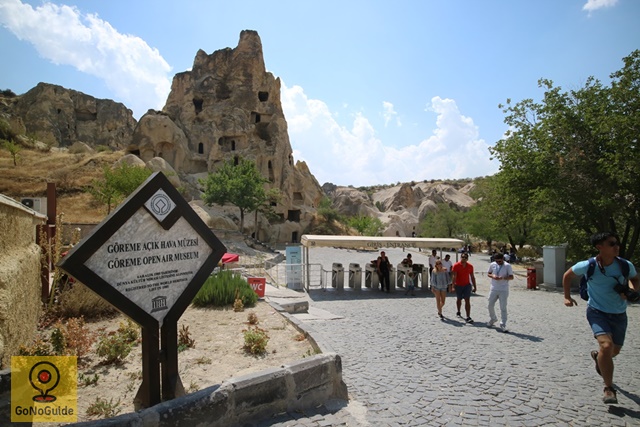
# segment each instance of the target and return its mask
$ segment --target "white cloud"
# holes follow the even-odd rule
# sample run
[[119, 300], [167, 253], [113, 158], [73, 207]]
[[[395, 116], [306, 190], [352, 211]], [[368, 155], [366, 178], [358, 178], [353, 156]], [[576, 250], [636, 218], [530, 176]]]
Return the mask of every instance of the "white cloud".
[[397, 117], [398, 113], [394, 110], [394, 106], [391, 102], [383, 101], [383, 114], [385, 126], [386, 127], [391, 120], [395, 117], [396, 119], [396, 125], [400, 127], [401, 126], [402, 126], [400, 119]]
[[436, 128], [432, 135], [417, 143], [398, 148], [387, 146], [376, 136], [376, 132], [368, 119], [361, 114], [355, 114], [347, 126], [340, 124], [324, 102], [308, 98], [300, 86], [288, 87], [282, 82], [282, 102], [295, 159], [306, 161], [311, 171], [321, 184], [328, 182], [340, 185], [352, 185], [357, 186], [451, 178], [460, 178], [484, 176], [498, 172], [498, 163], [490, 160], [487, 142], [479, 138], [478, 130], [471, 118], [461, 115], [454, 100], [434, 97], [428, 109], [437, 113]]
[[83, 72], [102, 79], [121, 101], [134, 111], [134, 115], [138, 118], [149, 108], [161, 109], [170, 90], [171, 81], [169, 75], [171, 68], [156, 49], [148, 46], [146, 42], [138, 37], [120, 33], [107, 22], [102, 20], [95, 14], [84, 15], [75, 7], [63, 5], [60, 6], [47, 2], [35, 8], [18, 0], [1, 0], [0, 5], [0, 23], [18, 38], [32, 44], [41, 56], [56, 64], [70, 65]]
[[590, 12], [603, 8], [611, 7], [615, 6], [618, 2], [618, 0], [587, 0], [586, 4], [583, 6], [583, 10]]

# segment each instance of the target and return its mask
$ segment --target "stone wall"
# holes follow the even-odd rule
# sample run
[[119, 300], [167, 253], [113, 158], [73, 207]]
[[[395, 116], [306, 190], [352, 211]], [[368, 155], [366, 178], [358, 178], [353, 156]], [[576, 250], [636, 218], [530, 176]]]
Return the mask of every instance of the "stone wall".
[[191, 394], [168, 401], [138, 412], [120, 415], [115, 418], [72, 424], [77, 427], [105, 427], [109, 426], [128, 427], [146, 426], [150, 427], [191, 425], [192, 426], [224, 427], [245, 425], [252, 421], [267, 419], [276, 414], [314, 408], [332, 399], [348, 400], [347, 390], [342, 378], [341, 358], [336, 354], [321, 354], [287, 365], [236, 378]]
[[36, 226], [45, 223], [46, 217], [1, 194], [0, 196], [0, 363], [2, 368], [9, 367], [11, 355], [16, 355], [19, 345], [30, 342], [35, 336], [38, 319], [41, 310], [40, 251], [39, 247], [36, 243]]

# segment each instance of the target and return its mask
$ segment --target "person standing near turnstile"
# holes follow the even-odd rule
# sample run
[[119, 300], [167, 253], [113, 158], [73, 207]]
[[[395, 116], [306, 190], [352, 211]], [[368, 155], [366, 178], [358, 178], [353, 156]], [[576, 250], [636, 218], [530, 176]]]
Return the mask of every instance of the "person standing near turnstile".
[[390, 276], [391, 264], [389, 260], [384, 251], [381, 251], [379, 256], [377, 260], [376, 267], [380, 282], [381, 291], [385, 291], [385, 283], [386, 285], [386, 292], [389, 293], [390, 291]]

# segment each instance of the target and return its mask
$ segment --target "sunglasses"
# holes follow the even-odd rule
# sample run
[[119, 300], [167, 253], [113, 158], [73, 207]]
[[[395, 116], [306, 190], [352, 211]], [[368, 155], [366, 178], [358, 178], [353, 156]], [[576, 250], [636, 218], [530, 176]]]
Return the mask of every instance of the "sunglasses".
[[463, 256], [460, 258], [464, 259], [468, 259], [468, 256]]

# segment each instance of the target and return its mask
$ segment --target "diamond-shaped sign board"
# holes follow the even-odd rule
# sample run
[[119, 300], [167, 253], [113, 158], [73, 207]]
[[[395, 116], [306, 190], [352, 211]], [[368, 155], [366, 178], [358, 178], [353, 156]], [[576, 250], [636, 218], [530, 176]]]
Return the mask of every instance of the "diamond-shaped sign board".
[[227, 250], [212, 232], [161, 172], [157, 172], [146, 181], [80, 243], [73, 248], [58, 265], [142, 326], [161, 325], [168, 320], [177, 321]]

